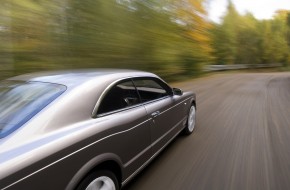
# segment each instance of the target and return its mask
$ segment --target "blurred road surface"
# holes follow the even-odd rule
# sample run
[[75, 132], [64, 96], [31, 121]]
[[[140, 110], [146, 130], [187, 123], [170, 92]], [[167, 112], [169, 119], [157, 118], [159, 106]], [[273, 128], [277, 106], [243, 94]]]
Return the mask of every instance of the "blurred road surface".
[[272, 73], [268, 74], [258, 73], [246, 73], [244, 74], [220, 74], [183, 83], [175, 84], [175, 86], [188, 90], [194, 90], [197, 94], [197, 127], [194, 133], [189, 137], [180, 136], [168, 147], [144, 170], [123, 189], [130, 190], [290, 190], [290, 73]]

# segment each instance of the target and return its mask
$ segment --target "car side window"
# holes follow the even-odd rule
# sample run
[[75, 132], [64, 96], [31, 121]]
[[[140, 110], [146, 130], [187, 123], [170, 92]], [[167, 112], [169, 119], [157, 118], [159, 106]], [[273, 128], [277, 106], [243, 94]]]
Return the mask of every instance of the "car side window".
[[141, 98], [142, 102], [146, 102], [158, 99], [164, 97], [169, 96], [172, 92], [172, 90], [166, 85], [161, 81], [159, 79], [147, 78], [138, 78], [133, 80], [136, 87], [138, 91]]
[[110, 89], [101, 102], [97, 113], [99, 114], [103, 114], [105, 113], [114, 111], [132, 106], [140, 103], [140, 100], [138, 94], [134, 85], [132, 81], [130, 80], [125, 80], [127, 81], [120, 82], [115, 85]]

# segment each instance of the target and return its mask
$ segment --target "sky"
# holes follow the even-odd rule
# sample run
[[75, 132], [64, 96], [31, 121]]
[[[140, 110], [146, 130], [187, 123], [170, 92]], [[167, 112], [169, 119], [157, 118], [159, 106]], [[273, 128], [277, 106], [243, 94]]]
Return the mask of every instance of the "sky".
[[[242, 14], [246, 12], [250, 12], [258, 19], [269, 19], [274, 15], [275, 11], [281, 9], [285, 9], [290, 10], [290, 0], [232, 0], [238, 12]], [[209, 5], [208, 3], [209, 17], [210, 19], [216, 22], [220, 21], [221, 16], [223, 16], [225, 12], [227, 6], [228, 0], [208, 0]]]

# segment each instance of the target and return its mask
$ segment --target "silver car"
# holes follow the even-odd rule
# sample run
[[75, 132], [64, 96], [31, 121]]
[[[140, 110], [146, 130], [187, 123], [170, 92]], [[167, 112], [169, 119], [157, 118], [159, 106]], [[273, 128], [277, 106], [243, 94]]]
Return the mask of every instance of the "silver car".
[[123, 186], [148, 164], [169, 142], [181, 132], [191, 134], [195, 127], [196, 101], [195, 94], [191, 92], [183, 92], [179, 89], [169, 87], [164, 81], [154, 74], [146, 72], [127, 70], [100, 69], [96, 70], [87, 70], [35, 73], [11, 78], [0, 82], [0, 190], [18, 190], [22, 189], [31, 190], [37, 189], [46, 190], [94, 190], [103, 189], [118, 190]]

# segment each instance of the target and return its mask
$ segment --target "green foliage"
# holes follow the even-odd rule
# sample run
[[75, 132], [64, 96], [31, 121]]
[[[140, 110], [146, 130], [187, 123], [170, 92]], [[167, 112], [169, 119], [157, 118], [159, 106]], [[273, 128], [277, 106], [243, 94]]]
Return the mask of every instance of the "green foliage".
[[259, 64], [284, 63], [286, 67], [290, 60], [290, 16], [289, 11], [278, 11], [273, 19], [260, 21], [256, 19], [249, 13], [241, 16], [230, 1], [227, 12], [224, 16], [221, 23], [210, 23], [207, 18], [207, 13], [204, 7], [204, 0], [65, 0], [1, 0], [0, 13], [0, 66], [1, 78], [11, 75], [43, 70], [106, 67], [137, 69], [151, 71], [169, 79], [173, 79], [178, 76], [198, 75], [205, 64], [213, 63], [222, 64]]
[[[51, 0], [2, 0], [0, 8], [0, 49], [1, 63], [0, 71], [10, 71], [12, 75], [35, 71], [51, 69], [69, 69], [78, 68], [111, 67], [138, 69], [152, 71], [168, 78], [178, 75], [197, 73], [201, 70], [200, 65], [207, 62], [209, 55], [208, 50], [199, 48], [209, 46], [207, 40], [190, 39], [185, 34], [189, 31], [188, 26], [194, 24], [188, 22], [186, 26], [177, 22], [182, 19], [178, 11], [182, 9], [182, 0], [151, 0], [145, 1], [137, 0]], [[195, 16], [204, 10], [201, 1], [191, 6], [198, 6], [199, 13], [192, 11], [190, 15]], [[199, 19], [199, 24], [208, 23], [205, 19]], [[192, 35], [198, 26], [191, 26]]]
[[243, 15], [238, 14], [233, 4], [230, 1], [227, 12], [223, 18], [222, 22], [220, 24], [216, 24], [212, 31], [213, 39], [214, 55], [218, 64], [266, 64], [281, 63], [288, 64], [290, 60], [289, 57], [290, 34], [289, 19], [289, 11], [281, 10], [277, 12], [273, 19], [267, 20], [258, 20], [250, 13]]

